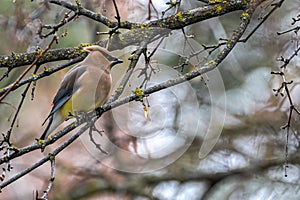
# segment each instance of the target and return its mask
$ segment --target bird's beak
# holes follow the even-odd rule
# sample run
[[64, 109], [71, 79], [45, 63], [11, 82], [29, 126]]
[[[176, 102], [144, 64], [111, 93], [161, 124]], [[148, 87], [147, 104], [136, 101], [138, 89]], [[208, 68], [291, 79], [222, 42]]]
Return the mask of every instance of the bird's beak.
[[115, 59], [113, 62], [113, 65], [120, 64], [118, 63], [123, 63], [123, 60], [119, 59]]

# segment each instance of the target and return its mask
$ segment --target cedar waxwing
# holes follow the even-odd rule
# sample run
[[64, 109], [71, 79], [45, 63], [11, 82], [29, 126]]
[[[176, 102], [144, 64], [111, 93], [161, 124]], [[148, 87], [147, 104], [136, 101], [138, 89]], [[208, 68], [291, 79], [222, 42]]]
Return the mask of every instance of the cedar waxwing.
[[84, 50], [89, 52], [89, 55], [80, 63], [67, 72], [62, 81], [52, 104], [52, 110], [42, 125], [49, 119], [49, 122], [40, 139], [44, 140], [55, 128], [68, 119], [75, 115], [75, 112], [87, 112], [103, 105], [109, 98], [112, 85], [112, 80], [110, 72], [112, 67], [117, 64], [124, 62], [114, 57], [105, 49], [96, 45], [83, 48]]

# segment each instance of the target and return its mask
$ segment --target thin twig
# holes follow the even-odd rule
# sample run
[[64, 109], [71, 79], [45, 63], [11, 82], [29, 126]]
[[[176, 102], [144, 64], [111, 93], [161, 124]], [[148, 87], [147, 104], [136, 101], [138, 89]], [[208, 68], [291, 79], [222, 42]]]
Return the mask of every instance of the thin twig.
[[52, 68], [45, 67], [45, 70], [42, 72], [38, 74], [33, 75], [21, 80], [20, 80], [18, 84], [14, 86], [12, 85], [10, 85], [0, 90], [0, 96], [8, 90], [13, 91], [22, 86], [30, 82], [38, 80], [47, 76], [49, 76], [54, 73], [69, 66], [70, 66], [83, 60], [85, 58], [82, 56], [79, 57], [75, 58], [67, 62]]
[[103, 149], [101, 145], [102, 144], [97, 143], [94, 138], [93, 135], [93, 131], [95, 131], [101, 135], [102, 135], [102, 132], [98, 130], [97, 129], [95, 126], [95, 122], [97, 119], [97, 118], [93, 120], [91, 120], [90, 125], [89, 133], [90, 141], [95, 145], [96, 149], [97, 149], [102, 153], [108, 155], [108, 152]]
[[[15, 114], [14, 115], [13, 119], [11, 123], [10, 128], [7, 132], [5, 139], [5, 143], [6, 141], [8, 145], [9, 144], [10, 147], [11, 145], [10, 138], [13, 128], [18, 116], [19, 116], [19, 113], [23, 104], [27, 93], [30, 87], [31, 83], [32, 82], [29, 82], [21, 95], [21, 101], [20, 101]], [[38, 69], [38, 65], [34, 71], [34, 74]]]
[[118, 23], [118, 27], [121, 27], [121, 19], [117, 5], [116, 1], [114, 0], [113, 1], [114, 6], [116, 13], [115, 19], [116, 18]]
[[48, 200], [48, 196], [51, 189], [52, 189], [55, 178], [55, 156], [54, 156], [50, 154], [51, 171], [49, 182], [47, 187], [43, 194], [44, 195], [40, 198], [37, 198], [37, 200]]
[[136, 51], [130, 57], [131, 61], [129, 66], [127, 70], [125, 75], [121, 81], [118, 87], [113, 95], [111, 99], [109, 99], [107, 103], [111, 103], [112, 102], [119, 98], [119, 97], [122, 93], [124, 91], [125, 87], [129, 80], [129, 79], [134, 71], [134, 69], [141, 55], [146, 47], [148, 43], [148, 41], [144, 41]]
[[[239, 40], [238, 42], [245, 43], [251, 38], [251, 37], [261, 26], [273, 13], [275, 11], [279, 8], [280, 8], [282, 4], [285, 0], [281, 0], [278, 2], [271, 5], [274, 6], [272, 10], [271, 8], [271, 12], [270, 10], [267, 15], [265, 15], [262, 19], [251, 31], [246, 37]], [[212, 49], [207, 53], [210, 55], [217, 49], [222, 46], [227, 45], [228, 41], [229, 40], [220, 38], [220, 40], [224, 40], [226, 42], [220, 42], [216, 45], [209, 46], [203, 45], [204, 50]]]
[[27, 174], [28, 174], [35, 169], [41, 166], [51, 159], [53, 156], [57, 156], [58, 154], [72, 143], [90, 127], [90, 126], [91, 125], [87, 124], [83, 127], [66, 141], [52, 152], [48, 155], [43, 158], [42, 159], [31, 166], [20, 172], [6, 181], [1, 183], [0, 185], [0, 189], [2, 189], [6, 187], [6, 186], [10, 184]]
[[158, 18], [159, 14], [157, 10], [152, 1], [153, 0], [149, 0], [148, 3], [148, 16], [147, 20], [151, 20], [151, 5], [154, 10]]
[[267, 15], [263, 17], [259, 24], [248, 34], [246, 38], [240, 40], [240, 42], [243, 42], [244, 43], [248, 41], [248, 40], [257, 30], [271, 15], [271, 13], [272, 15], [274, 11], [281, 7], [282, 3], [286, 0], [281, 0], [278, 2], [271, 5], [274, 6], [272, 10], [271, 8], [271, 10]]
[[[78, 9], [78, 5], [75, 5], [66, 1], [60, 0], [48, 0], [49, 2], [50, 3], [58, 5], [66, 8], [75, 12], [76, 12], [77, 15], [82, 15], [94, 20], [102, 23], [108, 27], [111, 28], [118, 26], [118, 22], [114, 22], [110, 20], [106, 17], [104, 16], [100, 13], [96, 13], [83, 7], [84, 6], [80, 5], [80, 9]], [[121, 24], [120, 24], [119, 28], [130, 29], [133, 27], [138, 27], [139, 25], [138, 23], [134, 23], [126, 21]]]
[[5, 78], [7, 78], [11, 70], [11, 68], [8, 68], [6, 72], [4, 73], [3, 74], [1, 78], [0, 77], [0, 82]]
[[[0, 102], [11, 92], [12, 88], [16, 86], [21, 80], [29, 71], [38, 61], [51, 47], [54, 42], [55, 41], [57, 40], [57, 36], [55, 35], [47, 47], [35, 60], [19, 77], [12, 85], [10, 89], [6, 90], [6, 92], [1, 96], [0, 101]], [[31, 82], [29, 82], [27, 86], [23, 92], [21, 96], [22, 96], [21, 100], [18, 107], [11, 124], [10, 129], [9, 129], [5, 138], [7, 143], [11, 146], [10, 138], [13, 128], [18, 116], [25, 99], [27, 92], [29, 89]], [[33, 73], [34, 74], [37, 72], [40, 65], [36, 65], [36, 67]]]
[[165, 4], [169, 5], [169, 7], [163, 11], [162, 12], [162, 17], [164, 17], [165, 13], [171, 9], [175, 7], [179, 4], [180, 6], [180, 0], [179, 1], [175, 0], [177, 1], [169, 0], [170, 1]]
[[[55, 34], [59, 29], [60, 28], [67, 24], [69, 22], [73, 20], [77, 15], [76, 13], [74, 14], [70, 17], [69, 15], [71, 12], [70, 10], [69, 13], [65, 13], [65, 14], [62, 20], [57, 24], [53, 26], [49, 25], [42, 25], [38, 33], [41, 38], [46, 38], [51, 35]], [[53, 29], [50, 31], [46, 34], [42, 34], [43, 28], [48, 29]]]
[[[161, 39], [153, 50], [150, 54], [151, 55], [147, 56], [147, 50], [145, 49], [143, 53], [145, 58], [145, 66], [144, 68], [140, 68], [141, 71], [137, 77], [144, 75], [145, 77], [141, 84], [139, 88], [142, 88], [144, 85], [145, 83], [145, 89], [147, 84], [147, 83], [150, 79], [153, 72], [154, 72], [154, 68], [152, 67], [150, 61], [151, 63], [151, 57], [154, 55], [158, 48], [161, 44], [165, 37], [162, 37]], [[150, 69], [150, 72], [148, 76], [148, 73], [148, 69]]]
[[277, 32], [277, 35], [282, 35], [290, 32], [294, 32], [297, 33], [300, 29], [299, 25], [298, 27], [292, 28], [288, 30], [281, 32]]
[[293, 100], [290, 93], [290, 89], [287, 87], [294, 82], [292, 81], [287, 81], [285, 76], [285, 72], [288, 65], [298, 54], [300, 51], [300, 47], [298, 47], [290, 57], [286, 59], [282, 57], [278, 60], [284, 63], [281, 67], [280, 65], [280, 71], [278, 72], [271, 72], [271, 74], [280, 76], [282, 80], [281, 86], [278, 88], [272, 90], [274, 91], [276, 96], [279, 94], [284, 95], [284, 91], [286, 93], [290, 107], [289, 105], [289, 112], [287, 121], [285, 125], [281, 126], [281, 129], [286, 129], [286, 137], [285, 156], [285, 176], [287, 176], [288, 160], [288, 146], [289, 138], [291, 123], [293, 112], [295, 112], [299, 115], [300, 115], [300, 111], [298, 110], [294, 104]]

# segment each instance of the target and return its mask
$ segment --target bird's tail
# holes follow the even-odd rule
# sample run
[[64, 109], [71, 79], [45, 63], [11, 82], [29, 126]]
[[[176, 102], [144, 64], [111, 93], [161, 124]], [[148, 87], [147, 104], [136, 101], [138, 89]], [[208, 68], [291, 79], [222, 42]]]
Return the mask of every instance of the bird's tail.
[[41, 140], [45, 140], [50, 133], [55, 129], [64, 121], [61, 115], [60, 115], [56, 113], [53, 114], [49, 116], [49, 120], [48, 124], [43, 133], [41, 137], [40, 138]]

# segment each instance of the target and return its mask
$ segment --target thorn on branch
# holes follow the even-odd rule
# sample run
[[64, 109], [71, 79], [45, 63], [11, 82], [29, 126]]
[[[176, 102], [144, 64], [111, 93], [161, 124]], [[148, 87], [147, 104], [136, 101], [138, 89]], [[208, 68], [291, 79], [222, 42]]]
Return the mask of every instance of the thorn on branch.
[[[300, 29], [300, 26], [299, 26], [292, 28], [281, 32], [277, 32], [277, 35], [282, 35], [290, 32], [294, 32], [296, 35], [297, 37], [298, 35], [298, 33]], [[298, 18], [292, 18], [292, 20], [293, 20], [291, 24], [292, 26], [295, 25], [299, 20], [300, 22], [300, 14], [296, 17]]]
[[277, 89], [273, 89], [274, 93], [275, 91], [275, 96], [278, 96], [279, 93], [283, 98], [284, 94], [282, 90], [284, 89], [284, 83], [282, 83], [280, 87]]
[[36, 87], [37, 81], [33, 81], [33, 84], [31, 92], [31, 99], [33, 102], [34, 98], [34, 94]]

